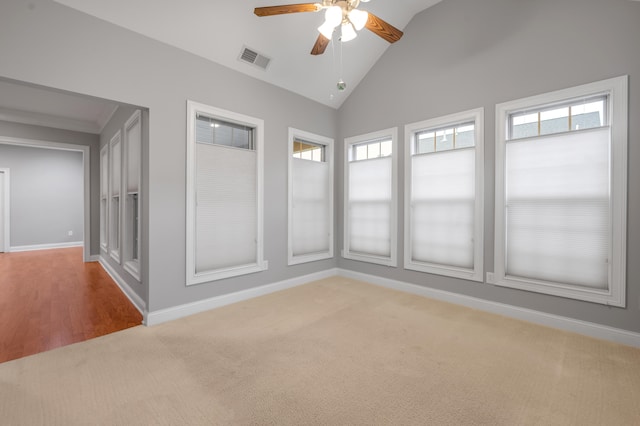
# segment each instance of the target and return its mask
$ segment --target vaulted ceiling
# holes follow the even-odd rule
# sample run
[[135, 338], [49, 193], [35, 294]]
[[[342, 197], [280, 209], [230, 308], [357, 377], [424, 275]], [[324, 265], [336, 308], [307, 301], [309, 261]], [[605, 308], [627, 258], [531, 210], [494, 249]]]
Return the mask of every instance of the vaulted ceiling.
[[[357, 38], [343, 44], [334, 38], [323, 55], [311, 56], [310, 52], [318, 36], [317, 27], [324, 22], [324, 12], [311, 12], [259, 17], [253, 13], [255, 7], [292, 3], [290, 0], [114, 0], [54, 0], [59, 3], [189, 52], [335, 108], [340, 106], [389, 46], [389, 43], [366, 29], [361, 30]], [[402, 31], [415, 14], [440, 2], [442, 0], [373, 0], [359, 4], [359, 9], [371, 12]], [[272, 59], [266, 70], [238, 60], [244, 47]], [[336, 84], [341, 78], [346, 84], [345, 91], [338, 91]]]

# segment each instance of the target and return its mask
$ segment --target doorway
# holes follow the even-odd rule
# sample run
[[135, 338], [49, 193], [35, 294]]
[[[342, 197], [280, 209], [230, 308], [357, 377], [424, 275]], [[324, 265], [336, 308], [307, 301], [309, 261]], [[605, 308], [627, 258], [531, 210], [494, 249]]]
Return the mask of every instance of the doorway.
[[10, 172], [8, 168], [0, 168], [0, 254], [9, 251], [10, 237], [9, 233], [10, 229], [9, 223], [10, 217], [9, 215], [10, 211]]

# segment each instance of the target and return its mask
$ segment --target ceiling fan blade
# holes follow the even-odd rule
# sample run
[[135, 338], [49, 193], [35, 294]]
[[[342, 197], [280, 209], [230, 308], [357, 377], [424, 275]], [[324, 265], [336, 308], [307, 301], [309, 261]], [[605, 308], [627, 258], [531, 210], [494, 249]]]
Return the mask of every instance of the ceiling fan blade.
[[396, 28], [390, 24], [369, 12], [368, 15], [368, 19], [366, 24], [366, 28], [373, 32], [390, 43], [393, 43], [399, 40], [403, 36], [403, 32]]
[[319, 55], [324, 53], [330, 41], [330, 40], [320, 33], [311, 51], [312, 56], [313, 55]]
[[284, 14], [303, 12], [315, 12], [319, 10], [316, 3], [303, 3], [301, 4], [294, 4], [274, 6], [262, 7], [258, 7], [254, 9], [255, 15], [262, 17], [266, 16], [270, 16]]

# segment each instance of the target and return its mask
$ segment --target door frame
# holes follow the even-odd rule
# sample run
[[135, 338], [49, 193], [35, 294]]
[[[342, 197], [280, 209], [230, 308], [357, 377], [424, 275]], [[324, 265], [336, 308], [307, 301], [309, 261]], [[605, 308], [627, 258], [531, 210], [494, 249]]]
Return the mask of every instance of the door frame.
[[[94, 260], [91, 255], [91, 242], [90, 189], [90, 166], [91, 158], [90, 153], [91, 151], [89, 146], [30, 139], [0, 136], [0, 144], [39, 148], [81, 152], [83, 155], [83, 168], [84, 172], [83, 181], [83, 202], [84, 206], [83, 223], [84, 232], [83, 239], [83, 257], [85, 262]], [[10, 252], [10, 247], [4, 249]]]
[[4, 175], [2, 192], [4, 200], [3, 206], [4, 206], [3, 222], [4, 230], [3, 234], [4, 236], [4, 252], [10, 252], [10, 168], [0, 168], [0, 172]]

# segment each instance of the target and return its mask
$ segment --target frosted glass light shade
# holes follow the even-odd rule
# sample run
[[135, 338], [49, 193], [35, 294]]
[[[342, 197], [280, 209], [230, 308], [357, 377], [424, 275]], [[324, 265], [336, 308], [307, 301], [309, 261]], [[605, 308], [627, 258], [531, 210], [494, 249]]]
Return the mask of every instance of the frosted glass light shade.
[[326, 38], [330, 40], [332, 39], [333, 31], [334, 33], [335, 26], [334, 26], [327, 22], [324, 22], [319, 28], [318, 26], [318, 31]]
[[346, 23], [341, 26], [341, 30], [342, 34], [341, 39], [342, 42], [346, 42], [352, 40], [357, 37], [357, 34], [352, 24], [350, 23]]
[[334, 28], [340, 24], [343, 20], [342, 11], [341, 7], [337, 6], [332, 6], [326, 9], [325, 16], [325, 24], [330, 25]]
[[354, 9], [349, 12], [348, 17], [354, 27], [357, 31], [361, 30], [365, 25], [368, 19], [368, 12], [356, 9]]

